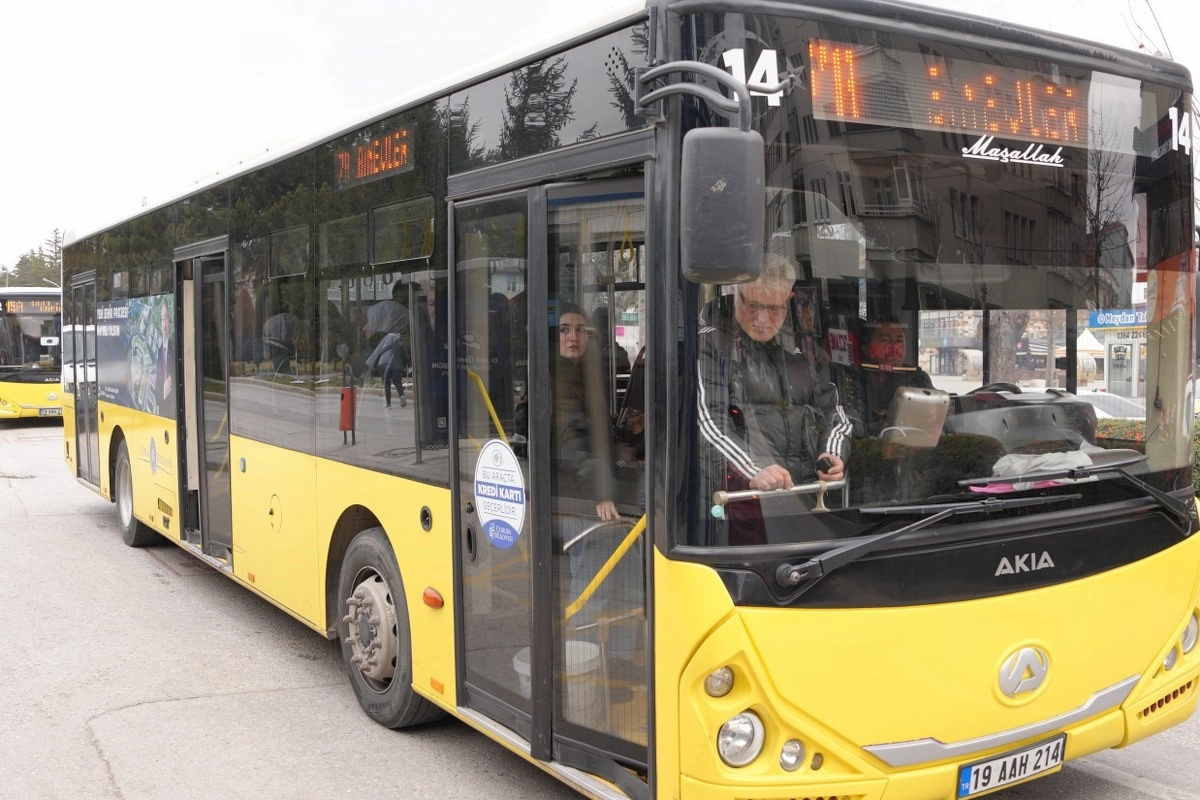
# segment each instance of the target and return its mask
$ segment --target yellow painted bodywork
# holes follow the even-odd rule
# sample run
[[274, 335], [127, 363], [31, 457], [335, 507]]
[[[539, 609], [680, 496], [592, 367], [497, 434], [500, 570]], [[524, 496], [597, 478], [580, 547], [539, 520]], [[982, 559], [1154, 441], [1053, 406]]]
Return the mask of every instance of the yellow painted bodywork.
[[63, 428], [63, 450], [64, 458], [72, 476], [78, 476], [78, 462], [75, 450], [77, 430], [75, 422], [75, 399], [73, 394], [65, 393], [62, 400], [63, 406], [62, 412]]
[[[133, 501], [134, 516], [155, 530], [178, 542], [180, 536], [178, 518], [180, 503], [178, 496], [177, 432], [175, 421], [105, 402], [99, 402], [97, 409], [99, 424], [99, 466], [100, 480], [99, 493], [107, 499], [113, 499], [111, 472], [116, 456], [116, 443], [123, 438], [129, 451], [134, 489]], [[71, 466], [75, 469], [75, 429], [72, 397], [68, 396], [67, 404], [72, 408], [64, 427], [64, 433], [72, 448]], [[148, 492], [143, 490], [147, 485], [154, 488]]]
[[24, 418], [52, 417], [57, 419], [61, 415], [63, 403], [62, 397], [63, 393], [61, 380], [47, 383], [36, 383], [0, 382], [0, 420]]
[[[1198, 611], [1200, 536], [1194, 536], [1167, 550], [1116, 570], [1044, 589], [978, 600], [908, 608], [824, 609], [735, 608], [717, 576], [707, 567], [659, 560], [656, 567], [659, 768], [659, 798], [771, 798], [833, 795], [854, 798], [954, 798], [958, 767], [1050, 737], [1050, 732], [980, 751], [903, 768], [889, 767], [862, 747], [932, 738], [944, 743], [968, 741], [1053, 718], [1083, 706], [1097, 692], [1136, 676], [1138, 683], [1120, 708], [1098, 712], [1066, 728], [1068, 760], [1105, 748], [1123, 746], [1185, 719], [1196, 707], [1200, 677], [1200, 646], [1167, 673], [1161, 667], [1170, 647], [1177, 643], [1189, 614]], [[761, 757], [738, 770], [722, 764], [714, 747], [718, 730], [727, 719], [749, 708], [764, 720], [767, 740]], [[1049, 678], [1029, 699], [1016, 703], [999, 692], [998, 675], [1005, 657], [1022, 644], [1040, 645], [1050, 656]], [[703, 678], [722, 665], [735, 670], [735, 690], [720, 699], [706, 696]], [[803, 741], [809, 758], [799, 770], [788, 774], [777, 763], [781, 744], [792, 737]], [[819, 769], [808, 760], [821, 753]]]

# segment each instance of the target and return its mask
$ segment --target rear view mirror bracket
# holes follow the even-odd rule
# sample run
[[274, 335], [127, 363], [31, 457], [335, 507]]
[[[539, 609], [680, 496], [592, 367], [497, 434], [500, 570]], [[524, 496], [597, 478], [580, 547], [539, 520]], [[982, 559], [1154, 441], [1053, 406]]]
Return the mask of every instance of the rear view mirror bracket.
[[680, 244], [681, 268], [685, 277], [694, 282], [737, 283], [755, 279], [762, 271], [765, 222], [765, 178], [764, 145], [759, 133], [751, 129], [749, 88], [721, 69], [700, 62], [682, 61], [658, 66], [639, 74], [639, 90], [668, 73], [690, 72], [713, 81], [731, 91], [734, 97], [729, 99], [710, 87], [684, 82], [659, 87], [637, 98], [639, 112], [671, 95], [684, 94], [698, 97], [731, 122], [736, 119], [738, 128], [697, 128], [685, 133], [682, 150], [680, 186]]

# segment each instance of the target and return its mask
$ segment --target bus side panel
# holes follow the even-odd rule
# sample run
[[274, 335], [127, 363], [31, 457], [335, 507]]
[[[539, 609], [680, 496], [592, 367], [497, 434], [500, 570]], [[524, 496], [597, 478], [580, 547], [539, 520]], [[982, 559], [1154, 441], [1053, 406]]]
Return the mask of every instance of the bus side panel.
[[63, 391], [63, 431], [64, 441], [63, 454], [71, 475], [78, 476], [79, 468], [76, 450], [77, 436], [77, 429], [75, 421], [75, 395]]
[[233, 528], [233, 568], [236, 576], [311, 625], [321, 630], [324, 613], [324, 593], [318, 567], [318, 556], [328, 538], [328, 531], [316, 524], [317, 492], [316, 459], [309, 455], [232, 435], [230, 442], [231, 495]]
[[130, 458], [134, 490], [133, 507], [135, 517], [155, 530], [177, 541], [181, 538], [181, 505], [178, 494], [177, 427], [175, 421], [102, 401], [98, 406], [100, 426], [101, 495], [113, 500], [112, 474], [118, 442], [117, 433], [125, 439]]
[[[440, 704], [454, 706], [453, 552], [447, 545], [452, 539], [449, 490], [314, 457], [236, 436], [231, 438], [232, 506], [234, 525], [234, 572], [237, 577], [318, 630], [325, 630], [337, 621], [326, 619], [325, 592], [328, 571], [340, 569], [339, 563], [326, 563], [334, 533], [345, 511], [359, 506], [376, 519], [389, 536], [404, 582], [411, 631], [415, 688]], [[439, 591], [446, 604], [440, 609], [429, 608], [422, 599], [427, 586]], [[428, 533], [420, 526], [421, 509], [429, 508], [433, 523]]]
[[[389, 537], [402, 576], [410, 624], [414, 689], [440, 705], [452, 708], [457, 704], [455, 692], [454, 623], [455, 618], [453, 568], [456, 537], [452, 523], [450, 493], [448, 489], [324, 460], [318, 467], [320, 494], [318, 526], [322, 533], [322, 553], [328, 551], [328, 532], [333, 530], [344, 510], [357, 505], [366, 509], [377, 518]], [[422, 596], [429, 587], [441, 596], [445, 605], [436, 609], [426, 604]], [[428, 509], [431, 520], [430, 530], [424, 530], [421, 521], [422, 509]], [[320, 577], [321, 586], [326, 582], [324, 568]], [[328, 569], [338, 569], [338, 564], [329, 564]]]

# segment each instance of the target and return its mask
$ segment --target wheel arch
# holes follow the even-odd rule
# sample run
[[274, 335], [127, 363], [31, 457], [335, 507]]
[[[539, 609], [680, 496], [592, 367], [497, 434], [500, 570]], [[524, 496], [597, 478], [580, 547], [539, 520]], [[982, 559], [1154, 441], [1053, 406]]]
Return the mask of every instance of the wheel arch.
[[376, 527], [383, 527], [377, 516], [365, 506], [353, 505], [344, 510], [338, 519], [331, 534], [325, 565], [325, 630], [327, 638], [332, 640], [337, 638], [336, 623], [341, 613], [338, 592], [339, 577], [346, 552], [351, 542], [362, 531]]
[[112, 503], [116, 503], [116, 492], [115, 487], [117, 454], [120, 446], [127, 438], [122, 427], [118, 425], [113, 428], [110, 434], [105, 456], [106, 460], [105, 469], [107, 492], [105, 496]]

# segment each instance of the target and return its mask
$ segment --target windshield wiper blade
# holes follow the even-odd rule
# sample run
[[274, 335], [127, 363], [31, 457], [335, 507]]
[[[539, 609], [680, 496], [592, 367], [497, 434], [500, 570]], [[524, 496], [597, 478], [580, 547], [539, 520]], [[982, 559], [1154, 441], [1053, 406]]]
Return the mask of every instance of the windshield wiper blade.
[[857, 540], [799, 564], [782, 563], [776, 570], [775, 577], [782, 586], [792, 587], [808, 581], [810, 586], [837, 569], [859, 559], [898, 537], [921, 529], [955, 515], [970, 513], [989, 513], [1012, 508], [1048, 504], [1081, 499], [1081, 494], [1058, 495], [1012, 498], [989, 497], [985, 499], [937, 504], [881, 506], [859, 508], [859, 513], [888, 515], [911, 514], [929, 514], [926, 517], [896, 529]]
[[1105, 463], [1095, 463], [1057, 469], [1009, 475], [984, 477], [957, 481], [959, 486], [984, 486], [1002, 484], [1030, 483], [1041, 481], [1070, 479], [1078, 480], [1094, 476], [1098, 473], [1119, 471], [1123, 467], [1147, 461], [1147, 456], [1139, 454], [1135, 456]]
[[1063, 480], [1081, 480], [1108, 473], [1120, 476], [1157, 502], [1161, 507], [1190, 526], [1196, 515], [1196, 506], [1193, 500], [1182, 500], [1149, 484], [1128, 471], [1125, 467], [1146, 461], [1148, 457], [1139, 453], [1137, 456], [1104, 463], [1096, 463], [1060, 469], [1005, 476], [996, 476], [958, 481], [959, 486], [985, 486], [999, 484], [1031, 483], [1040, 481]]

